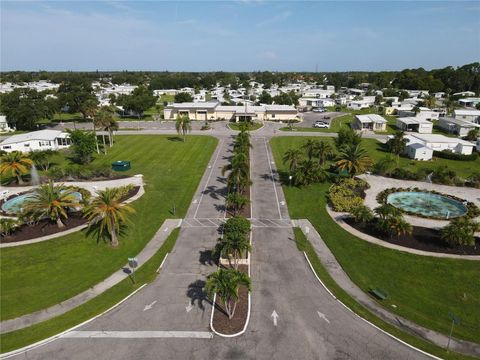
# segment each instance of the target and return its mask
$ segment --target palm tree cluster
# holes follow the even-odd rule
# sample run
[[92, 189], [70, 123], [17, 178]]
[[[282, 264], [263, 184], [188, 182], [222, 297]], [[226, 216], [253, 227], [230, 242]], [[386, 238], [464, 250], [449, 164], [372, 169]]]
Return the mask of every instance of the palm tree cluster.
[[307, 139], [300, 148], [293, 148], [286, 151], [282, 160], [284, 164], [288, 164], [289, 174], [291, 177], [291, 183], [300, 186], [309, 185], [313, 183], [322, 182], [326, 179], [326, 171], [323, 166], [327, 160], [333, 159], [335, 153], [334, 149], [328, 141]]
[[335, 165], [338, 170], [345, 171], [352, 177], [362, 173], [369, 169], [373, 164], [372, 160], [368, 155], [366, 150], [360, 146], [362, 141], [361, 134], [348, 127], [349, 128], [342, 128], [339, 132], [335, 142], [338, 152], [338, 156]]
[[249, 241], [250, 225], [250, 221], [244, 217], [236, 216], [227, 220], [223, 227], [223, 236], [219, 238], [217, 244], [212, 252], [215, 257], [222, 257], [228, 259], [229, 265], [238, 270], [239, 264], [239, 260], [252, 248]]
[[191, 131], [191, 121], [189, 117], [185, 115], [182, 115], [177, 117], [176, 122], [176, 130], [178, 134], [182, 134], [183, 136], [183, 140], [185, 143], [186, 139], [186, 136], [187, 132]]
[[230, 161], [222, 170], [222, 175], [228, 172], [227, 181], [227, 187], [228, 193], [226, 197], [226, 208], [231, 211], [235, 215], [245, 207], [249, 203], [249, 199], [245, 196], [247, 192], [247, 188], [251, 185], [250, 172], [250, 147], [251, 149], [250, 134], [244, 128], [236, 137], [233, 148], [233, 156]]
[[[134, 209], [130, 206], [121, 202], [130, 188], [127, 184], [127, 187], [109, 188], [97, 192], [97, 196], [89, 202], [87, 199], [82, 199], [76, 194], [77, 190], [64, 184], [56, 185], [51, 180], [49, 183], [43, 184], [36, 188], [27, 198], [18, 217], [25, 223], [33, 224], [43, 219], [48, 219], [60, 228], [65, 228], [64, 220], [73, 212], [83, 211], [83, 215], [89, 222], [89, 232], [93, 232], [97, 235], [97, 239], [104, 238], [110, 238], [110, 244], [114, 247], [118, 245], [118, 235], [121, 229], [125, 227], [128, 214], [133, 213]], [[14, 226], [9, 222], [2, 222], [2, 235], [5, 231], [9, 234], [15, 231], [18, 226]]]
[[465, 246], [463, 245], [476, 246], [475, 233], [480, 231], [480, 224], [468, 216], [451, 219], [450, 223], [441, 229], [441, 236], [444, 241], [451, 245], [456, 245]]
[[402, 235], [411, 235], [413, 230], [412, 225], [405, 220], [400, 210], [389, 204], [384, 204], [374, 209], [374, 212], [368, 207], [364, 205], [357, 206], [350, 211], [350, 215], [354, 221], [363, 225], [363, 226], [372, 225], [381, 233], [391, 237], [394, 236], [400, 237]]

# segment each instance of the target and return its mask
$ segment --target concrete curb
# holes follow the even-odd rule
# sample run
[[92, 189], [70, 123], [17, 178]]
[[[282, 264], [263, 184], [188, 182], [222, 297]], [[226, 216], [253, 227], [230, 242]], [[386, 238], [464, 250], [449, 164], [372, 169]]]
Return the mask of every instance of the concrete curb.
[[104, 315], [117, 307], [144, 288], [148, 284], [143, 284], [143, 285], [128, 295], [126, 297], [103, 312], [85, 321], [58, 334], [52, 336], [48, 338], [35, 343], [13, 351], [6, 353], [0, 355], [0, 359], [6, 359], [20, 354], [33, 349], [46, 345], [51, 342], [76, 329]]
[[364, 318], [356, 313], [336, 297], [326, 286], [319, 277], [313, 267], [306, 253], [303, 252], [311, 270], [324, 289], [329, 293], [334, 300], [335, 300], [350, 312], [371, 326], [402, 344], [416, 351], [433, 359], [438, 360], [443, 360], [443, 359], [417, 348], [398, 338], [374, 324]]
[[[390, 243], [386, 241], [376, 238], [370, 235], [364, 233], [354, 228], [348, 224], [344, 222], [343, 218], [346, 216], [344, 213], [337, 213], [331, 210], [327, 204], [326, 206], [327, 212], [334, 222], [336, 223], [343, 229], [352, 235], [360, 239], [379, 246], [390, 249], [404, 252], [415, 255], [424, 256], [434, 257], [439, 258], [446, 258], [460, 260], [480, 261], [480, 255], [465, 255], [442, 253], [432, 252], [421, 250], [414, 249], [399, 245]], [[335, 214], [339, 214], [338, 216]]]

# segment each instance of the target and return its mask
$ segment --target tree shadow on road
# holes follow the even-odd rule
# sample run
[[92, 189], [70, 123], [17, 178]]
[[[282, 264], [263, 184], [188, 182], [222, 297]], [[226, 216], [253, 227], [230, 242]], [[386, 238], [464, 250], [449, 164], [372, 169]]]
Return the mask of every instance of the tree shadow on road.
[[205, 310], [204, 301], [205, 301], [209, 304], [211, 304], [211, 302], [208, 298], [206, 293], [204, 289], [206, 282], [202, 280], [196, 280], [196, 281], [190, 284], [189, 284], [186, 295], [190, 298], [190, 304], [198, 306], [202, 311]]

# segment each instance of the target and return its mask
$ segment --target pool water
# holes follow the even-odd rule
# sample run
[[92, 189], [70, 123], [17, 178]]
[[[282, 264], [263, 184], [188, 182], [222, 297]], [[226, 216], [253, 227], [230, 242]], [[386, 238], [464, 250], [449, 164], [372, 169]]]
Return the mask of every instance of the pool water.
[[[9, 200], [2, 204], [2, 210], [7, 213], [12, 214], [16, 214], [21, 213], [23, 204], [30, 198], [32, 198], [34, 194], [32, 193], [25, 193], [27, 194], [20, 195], [13, 198]], [[76, 199], [80, 201], [82, 198], [81, 194], [78, 192], [73, 192], [72, 194]]]
[[458, 201], [441, 195], [425, 192], [415, 192], [398, 192], [388, 195], [387, 199], [387, 203], [392, 205], [399, 209], [409, 213], [417, 214], [429, 217], [441, 219], [449, 219], [465, 215], [467, 212], [467, 207], [462, 203]]

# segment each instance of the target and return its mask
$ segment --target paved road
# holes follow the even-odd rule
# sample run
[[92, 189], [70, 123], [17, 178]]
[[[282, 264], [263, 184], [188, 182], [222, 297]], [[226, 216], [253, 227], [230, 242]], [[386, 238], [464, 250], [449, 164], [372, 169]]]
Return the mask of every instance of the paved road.
[[321, 121], [326, 123], [329, 124], [333, 121], [333, 119], [340, 116], [347, 115], [347, 113], [333, 112], [318, 113], [310, 111], [310, 112], [301, 113], [303, 120], [302, 122], [295, 125], [295, 126], [299, 127], [303, 127], [312, 128], [314, 123], [317, 121]]

